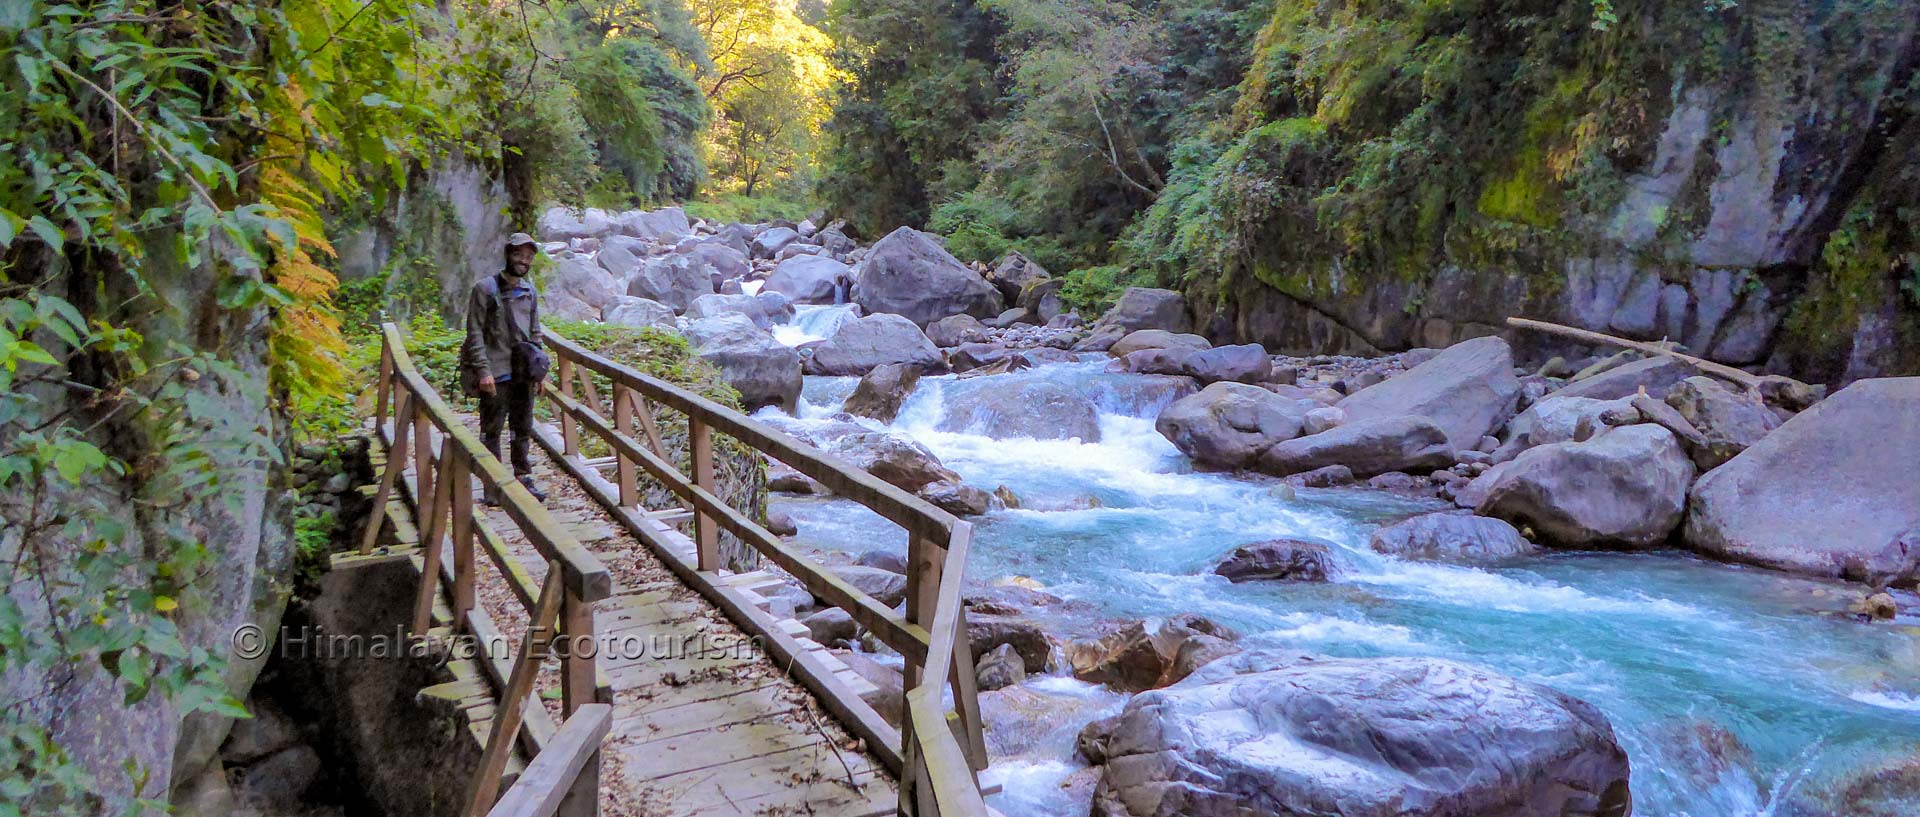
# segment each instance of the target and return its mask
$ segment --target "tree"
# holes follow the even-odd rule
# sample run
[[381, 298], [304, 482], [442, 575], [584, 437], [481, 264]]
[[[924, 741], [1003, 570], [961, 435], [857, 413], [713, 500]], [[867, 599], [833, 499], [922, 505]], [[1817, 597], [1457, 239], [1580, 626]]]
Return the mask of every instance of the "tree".
[[792, 187], [802, 187], [810, 180], [821, 128], [831, 109], [830, 91], [839, 72], [829, 59], [831, 44], [826, 35], [800, 17], [795, 0], [693, 0], [692, 26], [704, 36], [710, 63], [696, 67], [695, 78], [719, 113], [708, 141], [709, 156], [720, 177], [748, 196], [767, 183], [798, 182]]

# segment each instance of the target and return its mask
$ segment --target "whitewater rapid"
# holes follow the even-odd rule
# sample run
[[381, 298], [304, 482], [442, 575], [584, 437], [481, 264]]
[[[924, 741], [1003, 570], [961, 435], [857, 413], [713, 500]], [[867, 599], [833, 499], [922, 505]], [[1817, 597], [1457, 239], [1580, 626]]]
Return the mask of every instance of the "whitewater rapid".
[[[1153, 429], [1153, 417], [1176, 395], [1142, 387], [1143, 378], [1105, 373], [1102, 360], [979, 378], [925, 377], [893, 424], [864, 423], [914, 438], [978, 488], [1013, 490], [1024, 507], [977, 517], [972, 581], [1027, 577], [1057, 596], [1094, 604], [1104, 615], [1134, 618], [1197, 612], [1240, 630], [1247, 646], [1274, 645], [1341, 655], [1437, 656], [1475, 662], [1588, 700], [1607, 714], [1632, 761], [1636, 814], [1678, 817], [1758, 817], [1807, 787], [1824, 786], [1888, 758], [1920, 752], [1920, 642], [1910, 628], [1863, 625], [1842, 614], [1857, 590], [1675, 554], [1554, 553], [1491, 569], [1407, 562], [1372, 552], [1366, 542], [1378, 525], [1441, 506], [1360, 489], [1279, 491], [1277, 482], [1198, 472]], [[1073, 755], [1072, 735], [1088, 720], [1117, 711], [1125, 697], [1065, 677], [1030, 679], [1020, 693], [1048, 700], [1057, 723], [1039, 738], [1013, 729], [989, 737], [995, 760], [985, 779], [1003, 786], [993, 805], [1010, 817], [1084, 815], [1084, 788], [1060, 785], [1086, 765]], [[954, 397], [971, 389], [1002, 388], [1025, 379], [1051, 380], [1092, 398], [1099, 407], [1100, 441], [993, 439], [968, 430], [970, 418], [947, 416]], [[1231, 583], [1210, 573], [1211, 562], [1237, 545], [1283, 536], [1316, 538], [1334, 546], [1345, 571], [1331, 584]], [[841, 500], [780, 499], [799, 524], [798, 542], [823, 548], [905, 549], [904, 533], [858, 506]], [[851, 378], [809, 378], [799, 414], [803, 422], [831, 417], [856, 381]], [[808, 308], [788, 331], [812, 337], [849, 315], [844, 307]]]

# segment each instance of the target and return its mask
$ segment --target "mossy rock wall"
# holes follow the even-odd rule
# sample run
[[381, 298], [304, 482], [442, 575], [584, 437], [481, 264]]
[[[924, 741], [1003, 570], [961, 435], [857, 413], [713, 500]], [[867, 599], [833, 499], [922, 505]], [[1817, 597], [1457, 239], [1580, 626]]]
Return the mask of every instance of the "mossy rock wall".
[[[1435, 0], [1419, 3], [1331, 0], [1280, 4], [1261, 41], [1232, 124], [1193, 183], [1174, 188], [1144, 223], [1162, 223], [1201, 323], [1217, 338], [1319, 353], [1436, 346], [1500, 330], [1507, 316], [1523, 315], [1639, 339], [1671, 338], [1710, 358], [1830, 380], [1920, 371], [1920, 48], [1912, 4], [1890, 0], [1744, 0], [1736, 5], [1621, 0], [1608, 30], [1594, 30], [1592, 4], [1530, 0]], [[1550, 338], [1514, 336], [1523, 348], [1561, 352]]]

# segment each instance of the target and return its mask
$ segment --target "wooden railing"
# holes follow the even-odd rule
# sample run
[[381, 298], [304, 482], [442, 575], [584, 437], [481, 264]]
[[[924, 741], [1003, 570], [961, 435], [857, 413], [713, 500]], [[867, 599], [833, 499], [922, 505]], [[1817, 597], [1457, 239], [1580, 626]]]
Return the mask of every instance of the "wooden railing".
[[[709, 598], [749, 633], [763, 637], [770, 650], [901, 779], [901, 813], [920, 815], [986, 815], [976, 775], [987, 763], [960, 591], [972, 525], [864, 471], [701, 396], [595, 354], [548, 330], [544, 337], [555, 362], [555, 378], [543, 390], [561, 427], [558, 440], [543, 436], [542, 443], [604, 506], [688, 584]], [[903, 528], [908, 536], [907, 596], [904, 614], [866, 594], [790, 546], [716, 494], [713, 434], [722, 434], [817, 481], [838, 496], [857, 502]], [[855, 622], [905, 658], [905, 721], [898, 731], [891, 728], [806, 650], [796, 648], [770, 617], [725, 582], [718, 542], [723, 530], [795, 578], [815, 596], [848, 613]], [[679, 413], [686, 423], [686, 468], [677, 467], [665, 443], [655, 407]], [[640, 507], [640, 471], [670, 492], [684, 507], [648, 510]], [[590, 460], [581, 455], [582, 430], [605, 443], [612, 457]], [[691, 553], [664, 534], [670, 525], [691, 523]], [[596, 488], [602, 466], [616, 472], [612, 489]], [[593, 376], [604, 379], [610, 393], [602, 396]]]
[[[383, 324], [383, 351], [376, 388], [375, 429], [386, 445], [388, 457], [374, 503], [375, 512], [363, 534], [361, 553], [370, 553], [380, 533], [387, 501], [400, 486], [410, 459], [423, 569], [410, 626], [415, 637], [427, 636], [443, 579], [448, 587], [453, 625], [477, 643], [482, 665], [500, 697], [480, 765], [472, 781], [465, 814], [476, 817], [492, 812], [512, 748], [518, 741], [536, 769], [569, 769], [565, 812], [572, 817], [597, 813], [598, 738], [582, 757], [545, 759], [547, 751], [591, 731], [585, 719], [572, 732], [554, 727], [544, 707], [532, 698], [534, 681], [556, 638], [592, 639], [594, 631], [593, 603], [611, 595], [611, 576], [602, 564], [568, 535], [450, 409], [414, 367], [397, 326]], [[528, 628], [510, 665], [491, 657], [490, 647], [503, 642], [485, 609], [475, 606], [476, 538], [528, 613]], [[572, 728], [593, 703], [609, 703], [590, 649], [560, 650], [560, 679], [566, 723]], [[548, 564], [544, 580], [536, 590], [499, 539], [475, 518], [473, 501], [476, 480]], [[532, 800], [560, 807], [561, 797], [542, 794]], [[451, 563], [442, 556], [450, 544]]]

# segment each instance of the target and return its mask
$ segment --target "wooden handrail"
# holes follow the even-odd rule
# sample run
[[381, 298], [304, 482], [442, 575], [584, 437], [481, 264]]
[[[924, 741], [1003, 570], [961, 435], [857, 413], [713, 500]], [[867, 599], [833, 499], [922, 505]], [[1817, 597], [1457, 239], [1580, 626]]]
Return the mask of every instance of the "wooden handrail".
[[[988, 813], [975, 774], [987, 765], [971, 655], [966, 636], [962, 589], [972, 525], [842, 460], [699, 395], [600, 356], [549, 329], [543, 336], [554, 356], [559, 382], [547, 384], [541, 393], [555, 409], [562, 437], [542, 444], [587, 483], [606, 481], [590, 473], [595, 466], [614, 465], [619, 485], [589, 490], [650, 547], [666, 547], [638, 507], [637, 473], [644, 472], [685, 505], [694, 520], [693, 564], [679, 570], [684, 581], [726, 600], [712, 537], [725, 530], [796, 578], [809, 592], [843, 611], [906, 659], [904, 713], [898, 752], [902, 814], [983, 817]], [[908, 536], [908, 599], [905, 616], [865, 594], [828, 569], [799, 553], [715, 493], [710, 435], [717, 432], [798, 471], [839, 496], [857, 502], [904, 529]], [[681, 413], [687, 418], [689, 466], [685, 472], [669, 460], [647, 401]], [[613, 458], [589, 462], [581, 456], [579, 435], [582, 428], [612, 449]], [[611, 386], [612, 406], [604, 404], [590, 374], [602, 375]], [[947, 714], [945, 693], [951, 688], [955, 714]], [[748, 630], [766, 629], [765, 622], [744, 621]]]
[[598, 356], [549, 329], [543, 330], [548, 344], [563, 358], [602, 375], [654, 401], [678, 411], [814, 479], [836, 494], [861, 503], [914, 535], [944, 542], [962, 520], [918, 497], [733, 410], [667, 382]]
[[[397, 325], [383, 324], [383, 346], [377, 390], [375, 434], [385, 434], [390, 406], [392, 435], [372, 517], [362, 537], [361, 553], [369, 552], [382, 528], [387, 501], [402, 484], [401, 472], [413, 461], [412, 486], [422, 566], [412, 619], [412, 633], [427, 636], [444, 576], [454, 627], [476, 637], [493, 632], [490, 618], [475, 606], [475, 539], [479, 537], [528, 615], [528, 628], [505, 678], [493, 678], [499, 698], [464, 814], [481, 817], [497, 810], [496, 796], [511, 752], [524, 736], [532, 762], [579, 795], [565, 802], [569, 816], [597, 813], [598, 748], [611, 714], [601, 706], [598, 727], [590, 728], [591, 716], [573, 732], [555, 732], [539, 702], [530, 703], [534, 682], [556, 636], [587, 640], [595, 636], [593, 602], [612, 596], [612, 576], [602, 563], [568, 534], [464, 424], [415, 368]], [[473, 510], [473, 480], [500, 501], [499, 508], [548, 564], [537, 596], [521, 585], [502, 548]], [[565, 649], [560, 658], [563, 709], [573, 726], [579, 714], [598, 704], [598, 666], [583, 640], [580, 649]], [[536, 785], [504, 813], [552, 815], [567, 794], [542, 791]], [[565, 743], [590, 733], [591, 741], [578, 747]], [[545, 720], [544, 731], [530, 727], [531, 719]], [[451, 566], [442, 556], [451, 546]]]
[[[542, 505], [513, 476], [509, 468], [494, 457], [415, 369], [397, 325], [383, 324], [384, 343], [392, 363], [392, 376], [400, 382], [411, 401], [472, 465], [472, 474], [500, 498], [500, 507], [545, 559], [557, 561], [563, 569], [569, 591], [590, 602], [610, 597], [612, 590], [611, 575], [598, 559], [563, 532]], [[416, 441], [416, 451], [424, 447], [424, 441]]]
[[847, 611], [852, 618], [897, 651], [917, 662], [925, 659], [929, 650], [927, 630], [909, 623], [902, 615], [850, 585], [843, 579], [798, 553], [774, 535], [709, 491], [691, 483], [664, 459], [616, 431], [596, 412], [565, 396], [550, 384], [546, 388], [547, 396], [578, 423], [607, 443], [624, 460], [633, 460], [672, 492], [716, 520], [718, 524], [800, 580], [808, 591]]
[[487, 813], [487, 817], [552, 817], [610, 730], [613, 708], [605, 704], [590, 704], [582, 707], [567, 719], [546, 749], [529, 762], [516, 782]]

